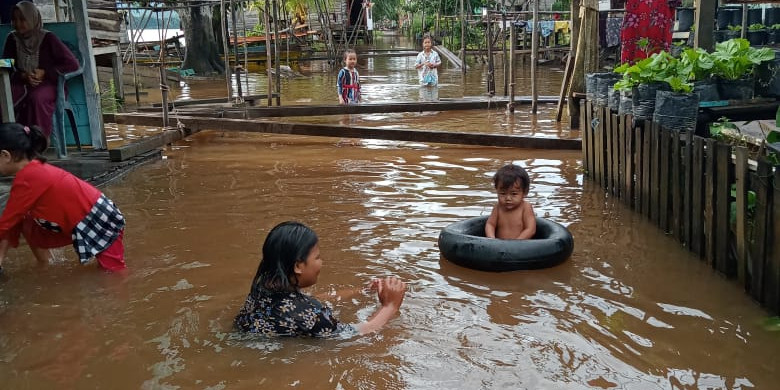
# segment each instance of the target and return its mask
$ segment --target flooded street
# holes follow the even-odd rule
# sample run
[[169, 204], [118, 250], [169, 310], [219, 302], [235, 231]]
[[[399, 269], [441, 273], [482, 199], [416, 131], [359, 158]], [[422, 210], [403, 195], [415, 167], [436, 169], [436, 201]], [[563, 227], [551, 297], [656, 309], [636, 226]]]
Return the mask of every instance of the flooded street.
[[[735, 284], [717, 273], [639, 215], [609, 197], [595, 184], [582, 178], [580, 151], [552, 151], [367, 140], [345, 143], [336, 138], [203, 131], [164, 150], [164, 159], [141, 166], [103, 188], [128, 219], [125, 241], [129, 271], [126, 275], [105, 274], [94, 265], [80, 266], [70, 248], [64, 248], [56, 262], [41, 270], [25, 247], [9, 252], [0, 281], [0, 375], [7, 389], [411, 389], [773, 389], [778, 383], [780, 333], [763, 327], [767, 314]], [[353, 323], [365, 320], [376, 308], [376, 296], [360, 293], [340, 300], [329, 292], [361, 287], [373, 277], [397, 275], [410, 284], [400, 314], [377, 334], [343, 340], [271, 339], [237, 334], [231, 325], [250, 288], [266, 234], [276, 223], [295, 219], [312, 227], [319, 235], [324, 265], [317, 284], [307, 291], [330, 303], [341, 321]], [[532, 181], [528, 198], [537, 213], [569, 227], [576, 243], [572, 257], [556, 268], [491, 274], [462, 268], [440, 258], [437, 242], [440, 229], [458, 220], [489, 213], [495, 199], [491, 179], [497, 168], [512, 161], [527, 168]], [[498, 130], [495, 123], [511, 123], [503, 113], [459, 114], [455, 112], [377, 120], [375, 125], [444, 126], [450, 122], [527, 135], [577, 137], [550, 124], [547, 108], [534, 119], [520, 108], [517, 123]], [[112, 142], [141, 136], [144, 130], [113, 127]], [[328, 76], [319, 85], [335, 84], [335, 76]], [[476, 81], [459, 89], [477, 89]]]

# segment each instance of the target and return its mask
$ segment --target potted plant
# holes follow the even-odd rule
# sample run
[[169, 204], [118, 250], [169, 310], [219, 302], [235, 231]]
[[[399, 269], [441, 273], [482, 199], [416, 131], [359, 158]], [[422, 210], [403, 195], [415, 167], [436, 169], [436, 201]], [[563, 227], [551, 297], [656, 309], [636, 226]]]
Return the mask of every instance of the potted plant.
[[730, 39], [739, 38], [741, 33], [742, 28], [741, 25], [729, 25], [723, 36], [725, 41]]
[[712, 54], [701, 48], [687, 48], [680, 54], [679, 72], [691, 82], [693, 83], [693, 92], [699, 96], [699, 101], [716, 101], [720, 100], [716, 78], [711, 77], [714, 65], [714, 60]]
[[679, 132], [694, 131], [696, 127], [699, 104], [699, 95], [693, 92], [693, 85], [689, 79], [689, 67], [680, 60], [675, 58], [669, 58], [663, 73], [664, 81], [668, 86], [668, 90], [659, 89], [656, 93], [653, 121], [665, 128]]
[[712, 54], [714, 62], [713, 74], [719, 77], [719, 91], [721, 99], [747, 100], [753, 98], [754, 86], [753, 72], [756, 66], [762, 62], [774, 60], [775, 56], [774, 51], [768, 48], [757, 49], [750, 46], [749, 42], [744, 39], [738, 38], [716, 44], [716, 49]]
[[768, 44], [778, 43], [777, 36], [780, 29], [780, 23], [776, 24], [774, 24], [769, 27], [767, 41]]
[[685, 0], [681, 2], [681, 6], [676, 8], [677, 22], [677, 31], [689, 31], [694, 22], [694, 15], [693, 0]]
[[666, 81], [670, 74], [674, 72], [671, 65], [675, 60], [668, 52], [662, 51], [650, 56], [633, 64], [627, 63], [621, 65], [615, 68], [615, 72], [622, 74], [622, 78], [613, 87], [622, 91], [631, 91], [632, 103], [632, 110], [635, 118], [640, 120], [651, 119], [655, 108], [655, 99], [656, 93], [659, 89], [663, 90], [669, 88]]
[[767, 40], [767, 31], [764, 25], [760, 23], [755, 23], [748, 26], [748, 30], [746, 36], [749, 42], [753, 46], [757, 46], [764, 45]]

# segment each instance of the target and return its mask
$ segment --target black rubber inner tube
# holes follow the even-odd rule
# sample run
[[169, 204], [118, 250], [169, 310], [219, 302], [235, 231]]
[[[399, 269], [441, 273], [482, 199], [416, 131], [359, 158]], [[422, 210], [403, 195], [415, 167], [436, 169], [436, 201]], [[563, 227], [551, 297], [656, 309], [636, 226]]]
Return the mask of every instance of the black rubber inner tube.
[[534, 238], [526, 240], [510, 240], [486, 238], [484, 234], [484, 229], [488, 216], [482, 216], [468, 219], [454, 223], [442, 229], [438, 242], [440, 252], [443, 258], [461, 266], [479, 270], [496, 272], [545, 268], [554, 266], [566, 260], [572, 253], [574, 244], [572, 235], [567, 228], [555, 222], [540, 217], [536, 217], [537, 229]]

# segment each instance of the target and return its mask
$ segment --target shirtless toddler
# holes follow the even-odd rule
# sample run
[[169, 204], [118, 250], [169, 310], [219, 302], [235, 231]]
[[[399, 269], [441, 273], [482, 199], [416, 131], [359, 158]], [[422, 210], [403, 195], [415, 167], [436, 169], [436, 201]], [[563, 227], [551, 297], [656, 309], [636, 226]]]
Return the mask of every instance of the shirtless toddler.
[[536, 234], [536, 225], [535, 216], [531, 204], [524, 199], [528, 193], [530, 185], [530, 180], [526, 171], [520, 166], [509, 164], [499, 169], [493, 179], [498, 197], [498, 202], [493, 208], [485, 226], [485, 236], [489, 238], [512, 239], [530, 239]]

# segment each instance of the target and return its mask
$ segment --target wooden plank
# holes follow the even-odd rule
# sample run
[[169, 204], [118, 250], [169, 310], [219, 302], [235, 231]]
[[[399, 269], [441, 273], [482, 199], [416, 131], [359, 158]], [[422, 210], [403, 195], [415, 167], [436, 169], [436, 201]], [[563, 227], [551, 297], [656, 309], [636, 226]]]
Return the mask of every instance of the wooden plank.
[[716, 147], [716, 143], [714, 139], [707, 139], [705, 142], [705, 176], [704, 207], [704, 232], [705, 236], [704, 255], [706, 260], [709, 265], [714, 267], [716, 254], [715, 253], [716, 248], [715, 237], [715, 212], [716, 180], [716, 158], [717, 154]]
[[715, 220], [715, 268], [730, 278], [735, 275], [736, 267], [736, 263], [731, 261], [729, 254], [730, 230], [730, 190], [732, 181], [731, 158], [731, 146], [723, 143], [717, 143], [716, 189], [715, 194], [715, 210], [714, 214]]
[[[253, 132], [348, 138], [380, 139], [417, 142], [508, 147], [535, 149], [556, 149], [577, 150], [581, 149], [581, 141], [577, 139], [555, 139], [510, 135], [418, 130], [377, 128], [334, 125], [291, 123], [281, 123], [275, 122], [217, 118], [208, 118], [180, 116], [176, 118], [169, 118], [169, 125], [175, 125], [177, 119], [181, 122], [186, 129], [204, 129], [226, 131]], [[116, 123], [151, 126], [160, 125], [160, 115], [126, 113], [113, 115]]]
[[671, 154], [670, 179], [671, 207], [670, 230], [679, 241], [683, 243], [682, 236], [681, 216], [682, 204], [681, 183], [682, 179], [681, 162], [681, 153], [680, 132], [674, 131], [671, 134]]
[[601, 160], [603, 151], [603, 147], [601, 138], [603, 123], [599, 113], [601, 112], [595, 109], [592, 101], [589, 101], [589, 110], [592, 114], [594, 119], [591, 120], [594, 137], [594, 162], [595, 166], [594, 171], [594, 180], [601, 186], [603, 186], [602, 179], [602, 168], [603, 168]]
[[621, 158], [623, 154], [623, 145], [621, 142], [623, 132], [621, 132], [619, 117], [607, 109], [607, 112], [610, 112], [610, 116], [613, 124], [612, 128], [613, 132], [613, 163], [612, 167], [613, 175], [613, 195], [620, 197], [621, 195], [621, 184], [622, 174], [620, 168], [622, 164], [621, 162]]
[[[213, 98], [195, 99], [179, 100], [168, 104], [169, 109], [176, 107], [188, 106], [202, 104], [227, 103], [232, 101], [234, 99], [225, 97], [219, 98]], [[260, 100], [267, 99], [269, 95], [252, 95], [244, 96], [242, 100], [252, 102], [256, 100]], [[162, 103], [152, 103], [152, 108], [162, 108]], [[274, 97], [278, 96], [278, 94], [274, 93], [273, 96]]]
[[[132, 158], [155, 149], [159, 148], [177, 141], [198, 131], [169, 129], [155, 135], [148, 137], [142, 139], [115, 149], [108, 150], [109, 156], [109, 160], [113, 162], [125, 161]], [[156, 118], [158, 125], [160, 119]]]
[[641, 192], [642, 202], [642, 214], [649, 218], [650, 214], [651, 193], [650, 189], [651, 181], [651, 171], [650, 171], [652, 156], [651, 143], [652, 145], [652, 124], [648, 121], [644, 121], [642, 145], [643, 150], [642, 153], [642, 188]]
[[613, 123], [611, 119], [611, 114], [608, 109], [600, 106], [600, 111], [605, 121], [604, 136], [605, 145], [604, 149], [605, 159], [605, 168], [604, 185], [607, 193], [612, 193], [613, 188], [613, 151], [614, 153], [613, 144]]
[[748, 152], [747, 148], [740, 146], [735, 149], [736, 160], [735, 165], [736, 207], [736, 273], [739, 281], [744, 287], [746, 282], [747, 268], [747, 239], [748, 209], [747, 205], [749, 172], [748, 167]]
[[[768, 260], [766, 271], [764, 289], [764, 302], [766, 307], [776, 314], [780, 314], [780, 245], [771, 245], [772, 249], [771, 257]], [[771, 242], [776, 243], [780, 242], [780, 226], [776, 226], [780, 218], [780, 191], [776, 190], [780, 187], [780, 169], [776, 169], [773, 180], [773, 185], [774, 191], [773, 197], [772, 228], [773, 236]]]
[[650, 218], [652, 222], [658, 226], [659, 224], [660, 190], [660, 181], [661, 183], [660, 172], [661, 144], [660, 127], [657, 123], [653, 123], [651, 129], [651, 144], [650, 169], [651, 173], [650, 188]]
[[565, 95], [568, 88], [569, 84], [573, 71], [574, 63], [572, 54], [567, 57], [566, 64], [564, 70], [564, 74], [560, 93], [558, 97], [559, 98], [558, 103], [556, 109], [556, 121], [560, 122], [562, 118], [563, 109], [563, 105], [566, 100], [571, 97]]
[[580, 110], [580, 136], [582, 140], [581, 146], [582, 154], [582, 164], [584, 175], [592, 178], [592, 165], [590, 162], [590, 153], [592, 149], [589, 145], [590, 135], [589, 126], [586, 117], [585, 101], [581, 99], [579, 104]]
[[682, 197], [682, 241], [689, 250], [693, 250], [691, 244], [692, 236], [691, 232], [692, 226], [692, 216], [693, 209], [692, 204], [693, 182], [693, 131], [687, 131], [684, 137], [684, 145], [681, 170], [683, 175], [682, 184]]
[[771, 250], [772, 241], [769, 241], [769, 236], [768, 231], [771, 223], [772, 211], [773, 189], [771, 185], [772, 163], [765, 158], [760, 158], [757, 163], [757, 167], [753, 182], [756, 194], [755, 224], [752, 230], [751, 260], [750, 265], [750, 287], [749, 292], [754, 299], [759, 302], [763, 302], [763, 290], [765, 269], [767, 262], [767, 257], [772, 255]]
[[660, 161], [659, 162], [659, 187], [658, 185], [659, 197], [658, 222], [661, 229], [666, 233], [670, 232], [669, 222], [670, 194], [670, 160], [671, 156], [670, 145], [670, 141], [671, 133], [665, 128], [661, 128], [659, 134]]
[[693, 144], [691, 174], [691, 230], [690, 249], [701, 258], [705, 255], [704, 247], [705, 241], [704, 228], [705, 212], [704, 192], [706, 167], [705, 140], [703, 137], [693, 136]]
[[634, 198], [635, 194], [635, 184], [634, 180], [635, 170], [635, 156], [634, 158], [635, 139], [638, 134], [631, 125], [630, 116], [623, 115], [621, 128], [625, 135], [626, 133], [625, 142], [625, 156], [624, 160], [625, 166], [625, 172], [624, 176], [625, 186], [624, 197], [626, 200], [629, 207], [635, 207], [636, 203]]

